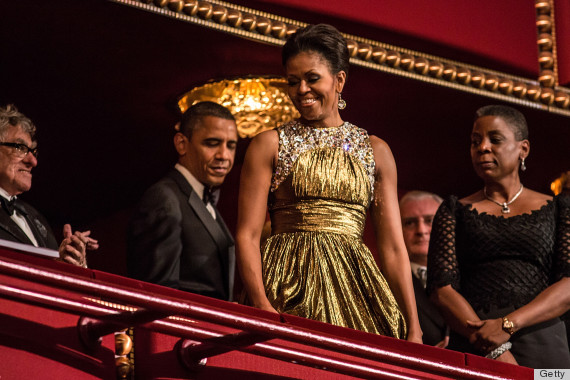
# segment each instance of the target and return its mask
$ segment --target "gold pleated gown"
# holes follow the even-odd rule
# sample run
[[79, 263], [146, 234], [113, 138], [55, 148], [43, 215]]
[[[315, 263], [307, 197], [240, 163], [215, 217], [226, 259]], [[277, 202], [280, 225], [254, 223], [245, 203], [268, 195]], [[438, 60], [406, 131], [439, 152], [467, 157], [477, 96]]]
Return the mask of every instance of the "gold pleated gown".
[[272, 231], [262, 248], [264, 285], [270, 302], [277, 311], [355, 329], [405, 339], [406, 327], [400, 310], [384, 277], [378, 268], [369, 249], [364, 244], [362, 238], [367, 209], [370, 203], [374, 179], [374, 159], [367, 132], [347, 122], [339, 127], [319, 129], [304, 126], [297, 122], [291, 122], [279, 128], [279, 160], [273, 177], [269, 203]]

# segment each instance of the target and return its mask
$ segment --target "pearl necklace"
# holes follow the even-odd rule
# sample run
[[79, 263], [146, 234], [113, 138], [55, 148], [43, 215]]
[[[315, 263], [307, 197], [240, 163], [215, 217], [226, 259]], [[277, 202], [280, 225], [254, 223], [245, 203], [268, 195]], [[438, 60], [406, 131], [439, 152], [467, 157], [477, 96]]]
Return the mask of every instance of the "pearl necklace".
[[511, 204], [519, 197], [523, 190], [523, 186], [522, 183], [519, 191], [518, 191], [510, 201], [501, 203], [495, 200], [488, 195], [486, 191], [486, 185], [483, 190], [483, 191], [486, 198], [496, 204], [502, 207], [501, 213], [505, 214], [509, 214], [511, 210], [508, 206]]

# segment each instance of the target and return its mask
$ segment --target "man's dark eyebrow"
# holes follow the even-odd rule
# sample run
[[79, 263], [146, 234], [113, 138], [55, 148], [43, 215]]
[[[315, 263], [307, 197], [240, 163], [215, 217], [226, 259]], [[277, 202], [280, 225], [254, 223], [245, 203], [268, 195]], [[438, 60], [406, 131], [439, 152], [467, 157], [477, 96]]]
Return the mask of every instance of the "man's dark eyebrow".
[[[223, 139], [214, 137], [210, 137], [203, 140], [201, 141], [208, 143], [217, 142], [215, 143], [220, 143], [225, 140]], [[238, 141], [236, 140], [228, 140], [227, 143], [230, 144], [237, 144]]]

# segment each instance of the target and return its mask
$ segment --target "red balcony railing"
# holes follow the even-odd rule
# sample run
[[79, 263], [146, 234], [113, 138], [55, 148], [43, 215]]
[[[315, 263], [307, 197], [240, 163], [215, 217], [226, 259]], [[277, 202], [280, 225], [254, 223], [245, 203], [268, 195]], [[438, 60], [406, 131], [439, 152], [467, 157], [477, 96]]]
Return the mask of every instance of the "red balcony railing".
[[[278, 315], [245, 306], [191, 294], [98, 271], [80, 268], [0, 246], [0, 356], [12, 359], [0, 361], [0, 378], [33, 378], [78, 378], [131, 378], [133, 371], [135, 379], [182, 378], [308, 378], [313, 379], [352, 378], [411, 379], [533, 379], [533, 370], [460, 353], [361, 332], [287, 315]], [[125, 358], [124, 345], [115, 343], [115, 333], [123, 340], [125, 328], [133, 328], [134, 352]]]

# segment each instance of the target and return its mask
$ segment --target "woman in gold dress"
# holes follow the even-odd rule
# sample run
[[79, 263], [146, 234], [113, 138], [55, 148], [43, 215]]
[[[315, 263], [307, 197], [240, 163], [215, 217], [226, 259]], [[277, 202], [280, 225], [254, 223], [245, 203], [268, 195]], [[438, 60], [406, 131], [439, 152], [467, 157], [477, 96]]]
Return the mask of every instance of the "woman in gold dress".
[[[398, 206], [395, 163], [390, 149], [384, 141], [341, 119], [339, 111], [347, 105], [340, 96], [347, 77], [349, 56], [346, 40], [333, 26], [322, 24], [299, 29], [284, 45], [282, 57], [288, 81], [288, 94], [302, 116], [297, 120], [256, 136], [248, 148], [241, 176], [238, 219], [237, 242], [239, 269], [250, 304], [264, 310], [286, 313], [373, 333], [421, 342], [421, 331], [418, 321], [409, 263], [403, 240]], [[380, 271], [362, 238], [366, 213], [370, 205], [373, 218], [380, 256]], [[260, 248], [260, 239], [268, 204], [271, 218], [271, 235]]]

